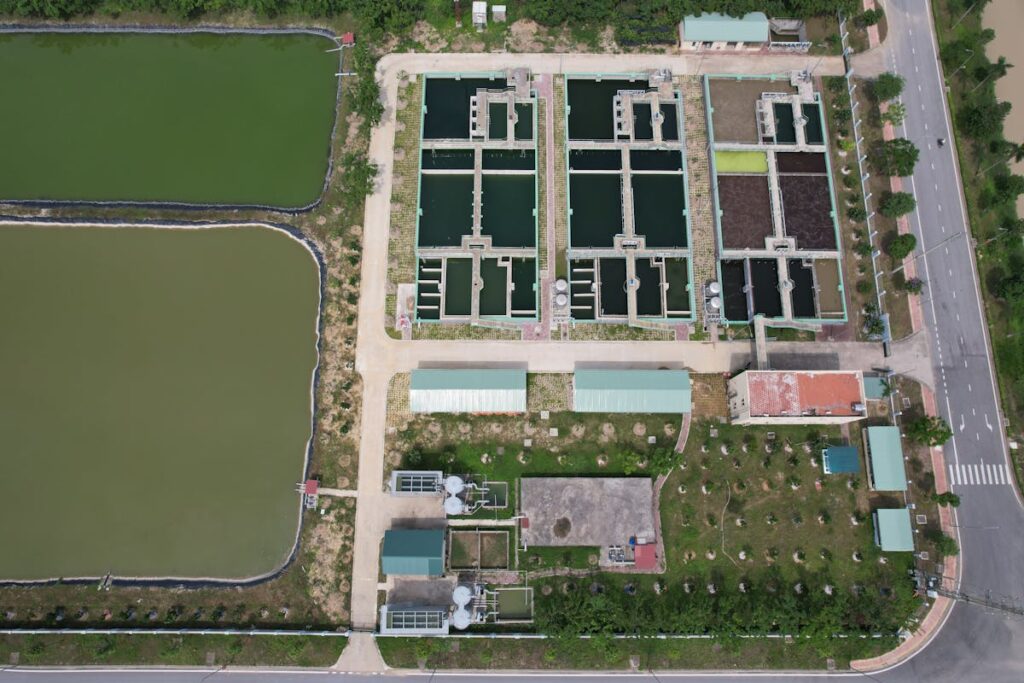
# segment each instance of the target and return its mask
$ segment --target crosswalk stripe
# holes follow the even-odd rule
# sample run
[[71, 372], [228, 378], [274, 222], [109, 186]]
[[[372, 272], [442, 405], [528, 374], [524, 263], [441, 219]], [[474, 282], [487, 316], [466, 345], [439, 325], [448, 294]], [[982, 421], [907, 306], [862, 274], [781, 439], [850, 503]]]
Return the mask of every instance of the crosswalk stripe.
[[991, 483], [989, 477], [988, 467], [985, 463], [981, 463], [979, 466], [982, 476], [982, 483], [987, 484]]
[[998, 483], [996, 479], [995, 470], [994, 472], [995, 466], [988, 464], [986, 467], [988, 471], [990, 483], [994, 484]]
[[1009, 475], [1006, 469], [1005, 463], [999, 466], [1000, 474], [1000, 478], [1001, 482], [999, 483], [1005, 484], [1009, 483]]
[[981, 478], [979, 470], [977, 464], [972, 464], [971, 466], [974, 475], [974, 479], [977, 484], [981, 484]]
[[969, 483], [967, 474], [966, 465], [959, 465], [960, 480], [963, 485], [967, 485]]
[[948, 464], [949, 472], [949, 487], [957, 484], [955, 475], [955, 471], [954, 467], [951, 463], [949, 466]]

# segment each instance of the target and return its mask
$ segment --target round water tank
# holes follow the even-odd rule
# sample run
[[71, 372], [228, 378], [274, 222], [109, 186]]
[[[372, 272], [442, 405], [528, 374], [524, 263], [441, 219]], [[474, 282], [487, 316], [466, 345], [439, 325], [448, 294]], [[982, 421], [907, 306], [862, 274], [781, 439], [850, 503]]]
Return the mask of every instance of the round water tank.
[[557, 279], [554, 286], [556, 292], [564, 292], [568, 291], [568, 282], [564, 279]]
[[567, 295], [564, 293], [558, 293], [555, 297], [555, 305], [559, 307], [563, 307], [567, 305], [569, 300]]
[[462, 606], [454, 611], [451, 623], [456, 629], [465, 630], [471, 624], [472, 620], [470, 612]]
[[721, 285], [716, 281], [711, 281], [707, 286], [707, 290], [711, 295], [715, 296], [721, 293]]
[[452, 596], [453, 601], [459, 608], [464, 607], [472, 601], [473, 597], [472, 589], [464, 585], [458, 585], [454, 590]]
[[465, 483], [463, 479], [455, 475], [449, 475], [444, 482], [444, 487], [447, 493], [455, 495], [462, 492], [465, 488]]
[[709, 309], [716, 311], [721, 308], [721, 301], [720, 297], [714, 296], [709, 301]]
[[444, 504], [444, 510], [447, 515], [459, 515], [464, 513], [465, 506], [462, 500], [455, 496], [450, 496], [445, 499]]

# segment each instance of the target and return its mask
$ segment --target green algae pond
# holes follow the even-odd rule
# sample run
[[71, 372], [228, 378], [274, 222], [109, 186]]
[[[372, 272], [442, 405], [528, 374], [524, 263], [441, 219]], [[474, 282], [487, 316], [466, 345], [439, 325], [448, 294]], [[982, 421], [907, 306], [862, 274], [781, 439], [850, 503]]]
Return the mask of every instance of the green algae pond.
[[259, 226], [190, 229], [0, 225], [0, 374], [4, 384], [0, 396], [0, 539], [0, 580], [115, 576], [241, 579], [273, 572], [286, 561], [294, 544], [299, 520], [299, 497], [294, 488], [302, 478], [312, 422], [311, 386], [317, 361], [320, 278], [317, 261], [305, 245], [283, 231]]
[[0, 110], [3, 150], [0, 156], [0, 200], [166, 202], [303, 207], [318, 200], [327, 173], [338, 86], [339, 57], [332, 39], [306, 33], [247, 34], [187, 33], [0, 33], [0, 88], [4, 103]]

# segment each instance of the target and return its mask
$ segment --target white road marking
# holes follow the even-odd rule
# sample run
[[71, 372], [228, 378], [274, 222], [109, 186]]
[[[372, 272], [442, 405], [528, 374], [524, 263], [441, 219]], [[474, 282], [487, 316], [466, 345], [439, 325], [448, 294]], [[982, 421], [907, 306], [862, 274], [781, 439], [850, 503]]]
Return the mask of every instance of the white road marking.
[[987, 413], [984, 415], [986, 427], [990, 430], [988, 431], [993, 431], [993, 427], [989, 420], [989, 415], [988, 417]]
[[998, 467], [1000, 475], [1000, 481], [1002, 484], [1006, 484], [1010, 482], [1010, 476], [1008, 472], [1005, 464], [1000, 464]]
[[989, 482], [987, 478], [987, 473], [986, 468], [984, 463], [979, 464], [980, 484], [988, 484]]
[[957, 295], [955, 289], [952, 293], [954, 301], [956, 299]]
[[967, 480], [970, 485], [974, 485], [975, 483], [974, 477], [970, 465], [966, 465]]
[[948, 465], [949, 471], [949, 485], [953, 485], [958, 483], [955, 476], [955, 470], [952, 464]]
[[995, 470], [996, 470], [996, 465], [986, 464], [986, 468], [987, 468], [990, 481], [993, 485], [998, 483]]
[[961, 413], [961, 419], [959, 427], [959, 430], [962, 432], [965, 428], [965, 418]]
[[978, 470], [978, 465], [973, 463], [970, 467], [972, 471], [972, 476], [975, 481], [980, 484], [981, 480], [980, 472]]
[[973, 390], [971, 385], [969, 382], [968, 387], [969, 392], [972, 392]]

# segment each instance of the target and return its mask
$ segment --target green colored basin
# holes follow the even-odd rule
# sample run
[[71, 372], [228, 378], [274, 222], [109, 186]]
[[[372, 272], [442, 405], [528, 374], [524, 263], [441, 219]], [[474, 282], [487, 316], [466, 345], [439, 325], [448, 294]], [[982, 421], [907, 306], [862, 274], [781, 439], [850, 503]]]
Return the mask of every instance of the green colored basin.
[[0, 34], [0, 130], [5, 131], [0, 164], [0, 199], [258, 204], [295, 208], [314, 202], [321, 192], [327, 167], [337, 88], [338, 54], [326, 52], [335, 45], [327, 38], [306, 34], [251, 35], [235, 34], [40, 34]]
[[0, 377], [4, 377], [0, 400], [0, 533], [5, 549], [0, 555], [0, 580], [106, 575], [241, 578], [272, 572], [286, 561], [295, 539], [300, 504], [295, 486], [302, 476], [311, 426], [311, 382], [316, 362], [319, 274], [315, 259], [301, 243], [281, 231], [258, 227], [194, 229], [0, 226]]

